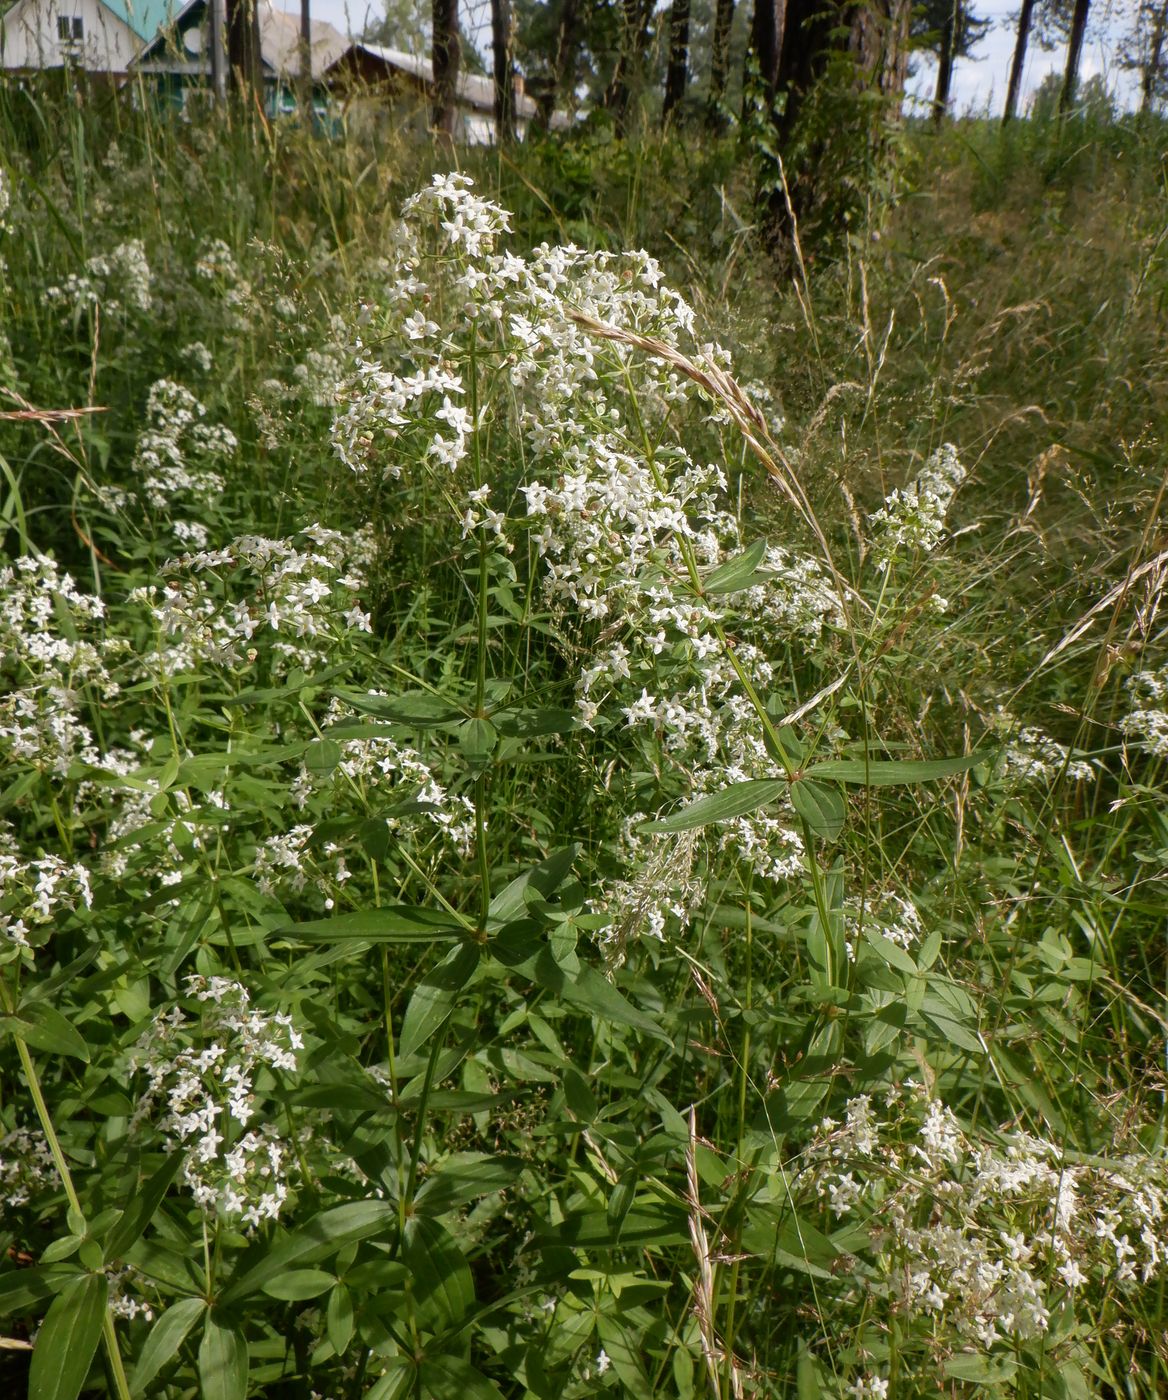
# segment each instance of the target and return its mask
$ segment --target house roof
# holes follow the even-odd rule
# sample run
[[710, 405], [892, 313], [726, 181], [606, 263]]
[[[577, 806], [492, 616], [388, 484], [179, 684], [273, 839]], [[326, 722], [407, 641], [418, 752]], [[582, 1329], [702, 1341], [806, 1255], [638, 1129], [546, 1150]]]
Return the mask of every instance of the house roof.
[[[429, 87], [433, 81], [433, 72], [430, 59], [376, 44], [355, 41], [346, 45], [329, 66], [335, 68], [342, 60], [362, 57], [371, 58], [390, 73], [401, 73]], [[459, 71], [456, 98], [463, 105], [485, 112], [494, 112], [494, 83], [491, 77]], [[536, 105], [526, 94], [516, 93], [516, 114], [523, 118], [531, 118], [537, 113]]]
[[172, 21], [180, 9], [177, 0], [102, 0], [103, 4], [129, 27], [143, 41], [150, 41], [160, 29]]
[[[260, 38], [261, 58], [264, 68], [283, 77], [294, 79], [300, 75], [300, 16], [283, 12], [267, 0], [259, 0]], [[200, 24], [205, 20], [207, 0], [187, 0], [186, 4], [176, 9], [170, 23], [150, 41], [135, 61], [135, 65], [151, 71], [187, 71], [206, 68], [206, 60], [192, 65], [190, 55], [175, 38]], [[349, 45], [349, 41], [333, 26], [322, 20], [312, 20], [310, 24], [310, 67], [313, 76], [319, 76], [336, 61]], [[163, 4], [168, 0], [131, 0], [139, 4]]]

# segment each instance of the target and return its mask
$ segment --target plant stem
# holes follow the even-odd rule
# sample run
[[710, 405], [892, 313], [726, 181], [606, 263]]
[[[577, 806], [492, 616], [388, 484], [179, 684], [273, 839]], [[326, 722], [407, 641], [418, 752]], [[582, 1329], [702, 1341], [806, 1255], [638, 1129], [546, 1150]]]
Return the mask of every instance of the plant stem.
[[[23, 1073], [39, 1120], [61, 1181], [70, 1211], [84, 1219], [84, 1212], [49, 1111], [30, 1052], [24, 1040], [18, 1036], [13, 1036]], [[118, 1400], [131, 1400], [131, 1393], [121, 1357], [112, 1315], [107, 1306], [103, 1320], [102, 1333], [106, 1355]], [[5, 1014], [12, 1015], [15, 1010], [5, 983], [0, 980], [0, 1000]]]

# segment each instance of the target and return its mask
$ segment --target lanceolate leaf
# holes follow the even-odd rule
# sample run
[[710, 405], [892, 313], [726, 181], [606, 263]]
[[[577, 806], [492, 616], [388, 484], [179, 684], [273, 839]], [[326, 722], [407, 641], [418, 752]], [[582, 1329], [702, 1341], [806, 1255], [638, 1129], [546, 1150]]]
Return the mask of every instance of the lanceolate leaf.
[[76, 1400], [85, 1382], [101, 1336], [107, 1301], [108, 1284], [104, 1274], [87, 1274], [67, 1285], [50, 1307], [38, 1334], [29, 1372], [28, 1400]]
[[135, 1397], [149, 1395], [147, 1388], [159, 1372], [172, 1360], [207, 1307], [201, 1298], [181, 1299], [167, 1308], [155, 1322], [144, 1345], [137, 1365], [131, 1378], [131, 1391]]
[[980, 755], [968, 755], [961, 757], [920, 761], [875, 760], [830, 760], [815, 764], [806, 770], [806, 778], [836, 781], [869, 787], [904, 785], [933, 781], [965, 772], [981, 761]]
[[273, 932], [305, 942], [324, 943], [347, 941], [378, 943], [424, 943], [461, 937], [467, 930], [455, 917], [445, 912], [424, 907], [393, 906], [344, 914], [331, 918], [281, 926]]
[[237, 1328], [225, 1326], [211, 1313], [207, 1318], [198, 1355], [198, 1366], [201, 1400], [247, 1400], [249, 1359], [246, 1340]]
[[435, 1400], [502, 1400], [502, 1393], [493, 1382], [461, 1357], [446, 1355], [427, 1359], [422, 1363], [420, 1374], [423, 1393]]
[[748, 814], [776, 800], [789, 785], [785, 779], [752, 779], [728, 785], [718, 792], [704, 797], [669, 817], [642, 825], [639, 830], [643, 832], [667, 834], [687, 831]]
[[705, 593], [724, 594], [740, 590], [758, 581], [754, 576], [766, 553], [767, 543], [765, 539], [757, 539], [745, 550], [711, 571], [704, 579], [702, 586]]
[[429, 1325], [444, 1329], [457, 1324], [472, 1308], [475, 1297], [474, 1286], [469, 1267], [458, 1244], [439, 1221], [416, 1214], [406, 1221], [402, 1257], [410, 1271], [419, 1317]]
[[349, 1242], [382, 1237], [397, 1220], [397, 1207], [389, 1201], [370, 1199], [349, 1202], [322, 1212], [304, 1226], [273, 1246], [268, 1246], [262, 1258], [232, 1283], [221, 1295], [221, 1303], [230, 1304], [259, 1291], [270, 1281], [293, 1267], [325, 1257]]

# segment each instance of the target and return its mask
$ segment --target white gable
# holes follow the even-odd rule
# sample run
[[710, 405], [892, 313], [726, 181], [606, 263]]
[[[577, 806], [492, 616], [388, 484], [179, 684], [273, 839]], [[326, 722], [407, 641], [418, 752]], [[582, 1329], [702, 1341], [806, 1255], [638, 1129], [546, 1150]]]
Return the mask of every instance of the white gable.
[[0, 69], [48, 69], [68, 66], [85, 70], [123, 74], [141, 44], [128, 25], [98, 0], [19, 0], [0, 20]]

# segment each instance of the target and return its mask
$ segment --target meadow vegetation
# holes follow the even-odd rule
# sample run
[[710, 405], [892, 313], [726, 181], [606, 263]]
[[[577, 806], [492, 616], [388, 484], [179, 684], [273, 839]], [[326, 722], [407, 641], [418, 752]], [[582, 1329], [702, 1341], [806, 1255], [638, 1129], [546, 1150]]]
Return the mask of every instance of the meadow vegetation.
[[752, 214], [759, 173], [730, 138], [580, 136], [453, 159], [364, 129], [321, 135], [224, 116], [183, 123], [124, 103], [56, 104], [12, 89], [0, 94], [0, 752], [0, 1285], [7, 1382], [38, 1400], [467, 1397], [1154, 1397], [1167, 1391], [1168, 1145], [1164, 1139], [1168, 660], [1164, 645], [1168, 222], [1161, 124], [1090, 117], [907, 132], [896, 183], [845, 226], [769, 256]]

